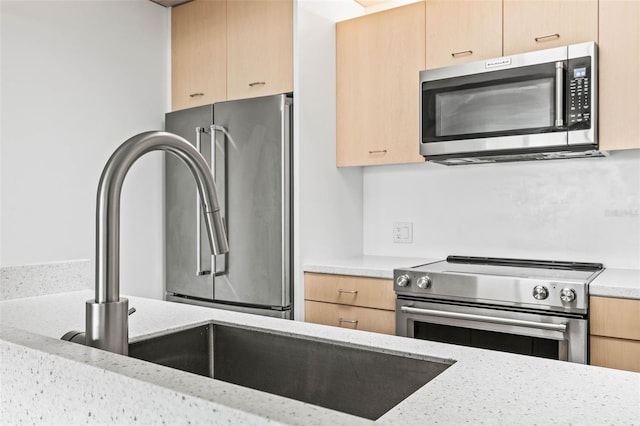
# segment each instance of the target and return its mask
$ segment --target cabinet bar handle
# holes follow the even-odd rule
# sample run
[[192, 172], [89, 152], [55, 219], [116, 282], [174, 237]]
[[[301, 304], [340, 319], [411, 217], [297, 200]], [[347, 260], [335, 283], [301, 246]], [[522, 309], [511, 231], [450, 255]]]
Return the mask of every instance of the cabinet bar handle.
[[472, 50], [466, 50], [464, 51], [457, 52], [451, 53], [452, 58], [453, 57], [464, 56], [470, 55], [473, 53]]
[[386, 154], [387, 152], [387, 150], [385, 149], [383, 150], [369, 150], [368, 153], [371, 154]]
[[535, 41], [538, 42], [544, 41], [548, 39], [555, 39], [560, 38], [560, 35], [557, 33], [553, 33], [555, 34], [550, 34], [534, 38]]
[[249, 83], [249, 86], [252, 87], [260, 85], [264, 85], [267, 83], [263, 81], [259, 81], [255, 82]]
[[339, 289], [338, 292], [341, 293], [353, 294], [357, 294], [358, 292], [357, 290], [353, 290]]
[[346, 323], [353, 324], [357, 324], [358, 322], [358, 320], [351, 320], [347, 319], [339, 318], [339, 324]]
[[193, 93], [189, 95], [191, 98], [202, 96], [204, 96], [204, 93]]

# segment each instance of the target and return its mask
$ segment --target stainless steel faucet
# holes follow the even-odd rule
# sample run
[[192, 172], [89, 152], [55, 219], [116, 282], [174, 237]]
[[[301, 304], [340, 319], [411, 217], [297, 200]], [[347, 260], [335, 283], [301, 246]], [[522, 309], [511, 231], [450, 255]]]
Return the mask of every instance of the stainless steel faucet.
[[222, 223], [214, 179], [208, 165], [200, 153], [182, 137], [166, 132], [154, 131], [140, 134], [124, 142], [112, 155], [106, 164], [101, 177], [97, 194], [96, 229], [96, 264], [95, 299], [86, 301], [86, 345], [121, 354], [128, 355], [128, 300], [119, 296], [120, 202], [122, 184], [129, 169], [140, 157], [151, 151], [162, 150], [175, 155], [182, 160], [194, 176], [201, 200], [212, 254], [223, 254], [229, 252], [226, 234]]

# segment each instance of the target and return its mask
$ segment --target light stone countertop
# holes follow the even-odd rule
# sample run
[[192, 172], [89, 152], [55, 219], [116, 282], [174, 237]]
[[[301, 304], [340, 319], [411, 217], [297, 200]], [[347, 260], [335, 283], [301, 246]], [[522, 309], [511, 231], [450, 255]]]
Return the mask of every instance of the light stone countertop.
[[[364, 255], [344, 258], [326, 259], [306, 262], [302, 269], [306, 272], [311, 272], [360, 276], [393, 279], [393, 269], [410, 266], [415, 266], [438, 261], [444, 259], [413, 258]], [[590, 283], [589, 290], [591, 296], [614, 297], [636, 299], [640, 299], [640, 270], [634, 269], [610, 269], [605, 266], [605, 270]]]
[[616, 297], [621, 298], [640, 299], [640, 270], [632, 269], [606, 269], [589, 285], [589, 292], [591, 296]]
[[442, 259], [434, 259], [415, 257], [401, 257], [381, 256], [363, 255], [358, 256], [323, 259], [305, 262], [303, 269], [306, 272], [310, 272], [359, 276], [375, 278], [384, 278], [393, 279], [393, 269], [397, 268], [418, 266], [437, 261]]
[[[206, 424], [227, 422], [237, 424], [372, 424], [368, 420], [288, 399], [63, 341], [57, 339], [68, 330], [84, 328], [84, 301], [93, 297], [89, 290], [0, 302], [0, 341], [2, 396], [0, 415], [3, 423], [68, 424], [88, 423], [133, 424]], [[319, 340], [372, 348], [386, 353], [409, 354], [427, 359], [456, 360], [455, 364], [378, 419], [375, 423], [393, 425], [454, 424], [640, 424], [640, 374], [615, 370], [405, 338], [278, 319], [188, 305], [131, 297], [130, 304], [138, 310], [130, 319], [130, 335], [132, 340], [191, 325], [211, 321]]]

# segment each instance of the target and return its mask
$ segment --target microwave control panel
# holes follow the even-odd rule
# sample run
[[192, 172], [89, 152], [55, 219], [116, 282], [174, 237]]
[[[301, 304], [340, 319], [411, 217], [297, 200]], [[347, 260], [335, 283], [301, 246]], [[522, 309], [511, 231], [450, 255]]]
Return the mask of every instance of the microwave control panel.
[[572, 59], [568, 61], [568, 69], [567, 78], [568, 82], [567, 123], [568, 127], [573, 130], [580, 129], [587, 129], [591, 127], [591, 97], [592, 89], [590, 57]]

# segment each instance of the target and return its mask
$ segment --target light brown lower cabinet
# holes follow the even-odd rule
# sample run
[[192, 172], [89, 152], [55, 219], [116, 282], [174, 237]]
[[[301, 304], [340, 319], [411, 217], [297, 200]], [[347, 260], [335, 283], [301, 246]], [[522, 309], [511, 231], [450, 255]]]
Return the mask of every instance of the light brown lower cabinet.
[[595, 336], [591, 336], [590, 341], [590, 355], [591, 365], [606, 367], [637, 372], [640, 372], [640, 341], [607, 337]]
[[376, 332], [386, 334], [395, 334], [395, 312], [371, 308], [365, 308], [354, 306], [312, 301], [305, 301], [305, 321], [313, 323], [322, 324], [345, 328]]
[[305, 320], [308, 322], [395, 335], [395, 294], [392, 280], [376, 278], [332, 274], [312, 273], [308, 272], [304, 274], [305, 288]]
[[591, 365], [613, 368], [631, 371], [640, 372], [640, 300], [603, 297], [590, 297], [590, 359]]

